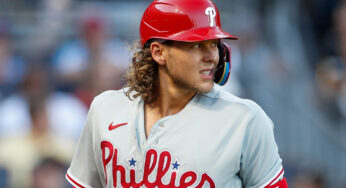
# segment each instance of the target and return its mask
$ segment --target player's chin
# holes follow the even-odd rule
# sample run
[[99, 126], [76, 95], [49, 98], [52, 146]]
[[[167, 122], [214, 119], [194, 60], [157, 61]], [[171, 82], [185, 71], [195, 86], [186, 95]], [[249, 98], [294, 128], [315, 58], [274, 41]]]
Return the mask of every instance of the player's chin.
[[210, 92], [213, 88], [214, 86], [214, 82], [205, 82], [201, 84], [200, 84], [197, 90], [198, 90], [198, 93], [206, 93]]

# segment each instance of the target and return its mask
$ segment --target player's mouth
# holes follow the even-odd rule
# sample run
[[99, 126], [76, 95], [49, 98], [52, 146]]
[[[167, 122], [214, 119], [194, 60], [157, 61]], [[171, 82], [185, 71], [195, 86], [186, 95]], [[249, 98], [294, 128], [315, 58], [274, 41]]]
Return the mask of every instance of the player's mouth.
[[214, 71], [214, 69], [212, 68], [207, 68], [209, 69], [204, 69], [200, 71], [200, 73], [203, 79], [210, 80], [208, 79], [213, 79]]

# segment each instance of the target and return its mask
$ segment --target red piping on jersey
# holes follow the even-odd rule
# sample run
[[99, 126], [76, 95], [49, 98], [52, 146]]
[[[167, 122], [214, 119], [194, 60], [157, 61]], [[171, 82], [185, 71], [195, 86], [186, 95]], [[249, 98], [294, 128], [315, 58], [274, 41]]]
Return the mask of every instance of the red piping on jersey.
[[282, 169], [278, 175], [268, 184], [265, 186], [265, 188], [269, 186], [274, 182], [281, 176], [284, 171], [283, 167]]
[[288, 184], [287, 183], [286, 178], [284, 178], [280, 180], [274, 184], [270, 186], [266, 187], [267, 188], [288, 188]]
[[85, 187], [81, 185], [70, 177], [68, 173], [66, 174], [69, 179], [75, 184], [81, 188], [85, 188]]

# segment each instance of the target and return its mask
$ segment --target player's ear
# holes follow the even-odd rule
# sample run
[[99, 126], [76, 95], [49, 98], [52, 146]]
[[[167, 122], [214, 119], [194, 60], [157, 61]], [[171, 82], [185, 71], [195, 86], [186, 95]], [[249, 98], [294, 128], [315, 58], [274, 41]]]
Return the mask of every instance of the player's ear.
[[167, 49], [166, 49], [165, 45], [162, 44], [158, 42], [155, 41], [150, 44], [150, 48], [152, 57], [156, 63], [158, 63], [160, 65], [164, 65], [166, 62], [165, 58], [165, 54]]

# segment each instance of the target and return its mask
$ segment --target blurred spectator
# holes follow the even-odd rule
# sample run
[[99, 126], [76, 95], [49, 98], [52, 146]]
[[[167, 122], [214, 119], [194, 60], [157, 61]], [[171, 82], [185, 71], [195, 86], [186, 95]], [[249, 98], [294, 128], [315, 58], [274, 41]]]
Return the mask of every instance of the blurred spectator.
[[290, 81], [289, 69], [280, 53], [277, 53], [264, 37], [264, 25], [261, 25], [261, 20], [263, 19], [257, 11], [251, 9], [244, 8], [239, 18], [247, 22], [237, 29], [242, 34], [239, 36], [240, 40], [236, 42], [239, 44], [241, 64], [241, 72], [240, 77], [244, 92], [245, 97], [250, 98], [261, 104], [266, 111], [270, 113], [279, 111], [278, 104], [275, 100], [282, 92], [286, 92], [283, 87]]
[[30, 115], [32, 122], [29, 134], [22, 136], [4, 136], [0, 141], [0, 146], [1, 150], [0, 157], [0, 165], [5, 167], [9, 171], [10, 187], [18, 187], [25, 188], [32, 184], [31, 173], [36, 165], [43, 158], [50, 157], [62, 162], [63, 163], [68, 163], [72, 157], [75, 144], [74, 140], [60, 137], [56, 134], [49, 131], [50, 129], [46, 107], [46, 100], [41, 97], [39, 98], [32, 98], [29, 103]]
[[338, 5], [341, 0], [301, 0], [297, 2], [301, 4], [300, 10], [301, 18], [297, 21], [301, 22], [302, 31], [304, 34], [304, 41], [307, 46], [308, 56], [310, 56], [311, 60], [310, 62], [313, 68], [316, 68], [316, 58], [323, 56], [330, 55], [333, 47], [333, 43], [331, 42], [333, 38], [332, 26], [333, 12]]
[[344, 1], [334, 12], [334, 26], [336, 39], [337, 43], [336, 44], [337, 49], [335, 55], [324, 58], [320, 60], [318, 64], [315, 72], [318, 95], [320, 100], [320, 104], [332, 120], [337, 124], [346, 120], [346, 20], [346, 2]]
[[38, 98], [44, 102], [48, 120], [49, 127], [49, 131], [60, 137], [77, 140], [85, 120], [87, 110], [81, 102], [72, 95], [60, 92], [52, 92], [48, 86], [50, 82], [45, 71], [42, 67], [32, 67], [32, 68], [25, 77], [24, 82], [22, 83], [20, 92], [12, 95], [0, 102], [0, 137], [26, 135], [31, 132], [31, 128], [32, 120], [30, 116], [30, 102], [34, 99]]
[[1, 167], [0, 168], [0, 187], [3, 188], [7, 188], [8, 186], [8, 174], [7, 170]]
[[294, 179], [292, 183], [292, 188], [326, 188], [325, 179], [323, 175], [319, 173], [311, 172], [305, 172], [297, 175]]
[[17, 55], [13, 52], [11, 38], [9, 28], [10, 24], [8, 22], [0, 20], [0, 99], [5, 97], [9, 95], [14, 92], [17, 88], [18, 84], [22, 81], [27, 69], [27, 64]]
[[[39, 12], [42, 16], [38, 17], [38, 25], [42, 28], [44, 28], [44, 35], [40, 32], [36, 32], [34, 36], [31, 37], [32, 42], [36, 41], [35, 42], [37, 46], [40, 46], [36, 49], [42, 50], [40, 52], [44, 50], [52, 49], [55, 44], [59, 42], [60, 35], [66, 31], [65, 25], [67, 20], [62, 15], [67, 14], [72, 2], [71, 0], [58, 0], [60, 1], [52, 0], [42, 0], [38, 2], [40, 7]], [[32, 53], [36, 53], [33, 50]]]
[[53, 158], [44, 158], [46, 159], [42, 159], [40, 163], [35, 167], [33, 174], [33, 184], [32, 188], [63, 188], [70, 187], [65, 179], [65, 174], [67, 169], [65, 165], [58, 161]]
[[130, 53], [125, 44], [121, 41], [117, 39], [115, 40], [111, 39], [109, 35], [108, 25], [106, 19], [93, 9], [88, 9], [88, 15], [82, 15], [79, 36], [76, 40], [65, 43], [59, 49], [54, 56], [53, 70], [56, 75], [58, 85], [58, 89], [66, 91], [72, 91], [88, 106], [89, 106], [94, 96], [107, 89], [120, 89], [124, 83], [123, 76], [128, 67]]

